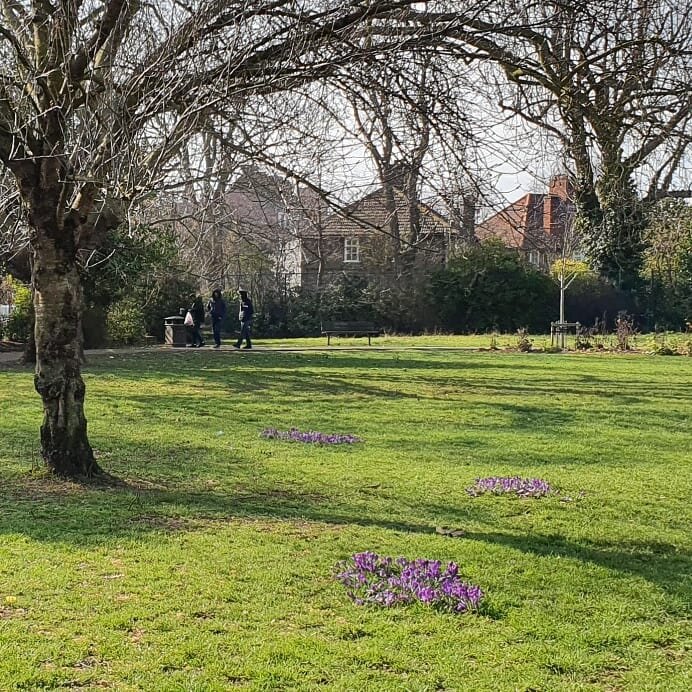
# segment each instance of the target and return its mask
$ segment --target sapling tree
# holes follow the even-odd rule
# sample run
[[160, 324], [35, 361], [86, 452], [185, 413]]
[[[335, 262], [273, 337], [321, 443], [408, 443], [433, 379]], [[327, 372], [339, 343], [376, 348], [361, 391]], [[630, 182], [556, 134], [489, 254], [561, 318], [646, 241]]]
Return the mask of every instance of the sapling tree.
[[586, 277], [591, 275], [596, 276], [585, 261], [572, 259], [563, 256], [552, 264], [550, 274], [559, 286], [559, 317], [558, 334], [561, 348], [565, 348], [565, 331], [567, 327], [565, 308], [565, 298], [567, 291], [576, 279]]

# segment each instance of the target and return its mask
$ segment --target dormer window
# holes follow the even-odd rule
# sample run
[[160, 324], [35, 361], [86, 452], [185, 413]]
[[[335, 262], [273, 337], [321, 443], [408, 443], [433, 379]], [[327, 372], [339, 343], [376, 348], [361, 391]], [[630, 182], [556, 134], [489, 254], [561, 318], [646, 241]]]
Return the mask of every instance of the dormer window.
[[356, 263], [360, 262], [360, 251], [359, 238], [346, 238], [344, 242], [344, 262], [349, 263]]

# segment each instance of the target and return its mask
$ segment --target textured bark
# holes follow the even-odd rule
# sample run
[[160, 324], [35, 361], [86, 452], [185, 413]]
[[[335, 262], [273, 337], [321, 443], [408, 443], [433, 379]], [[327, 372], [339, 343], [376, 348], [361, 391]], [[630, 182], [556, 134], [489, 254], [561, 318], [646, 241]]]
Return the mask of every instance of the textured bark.
[[74, 252], [72, 234], [68, 229], [53, 228], [39, 224], [33, 244], [33, 269], [36, 355], [35, 388], [43, 400], [44, 417], [41, 429], [41, 451], [48, 468], [57, 474], [72, 477], [91, 476], [100, 471], [87, 437], [87, 423], [84, 411], [85, 386], [81, 376], [82, 304], [81, 287]]
[[393, 248], [394, 273], [397, 278], [401, 275], [402, 268], [401, 265], [401, 246], [400, 227], [396, 200], [392, 184], [387, 180], [384, 185], [384, 205], [387, 213], [388, 221], [387, 225]]

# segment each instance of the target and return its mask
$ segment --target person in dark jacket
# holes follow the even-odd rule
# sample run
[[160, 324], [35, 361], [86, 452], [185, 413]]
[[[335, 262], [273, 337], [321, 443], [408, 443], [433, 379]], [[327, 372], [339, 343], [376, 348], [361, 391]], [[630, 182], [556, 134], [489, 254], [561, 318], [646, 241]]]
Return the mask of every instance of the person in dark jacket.
[[252, 349], [251, 338], [251, 331], [254, 309], [252, 301], [246, 290], [238, 289], [239, 301], [239, 319], [241, 326], [240, 336], [234, 347], [239, 349], [244, 339], [246, 343], [243, 349]]
[[219, 348], [221, 345], [221, 325], [226, 313], [226, 304], [222, 296], [220, 289], [216, 289], [212, 292], [212, 296], [207, 306], [207, 311], [211, 314], [213, 332], [215, 344], [214, 348]]
[[204, 323], [205, 313], [203, 302], [201, 297], [197, 295], [189, 309], [193, 322], [190, 332], [190, 338], [192, 347], [203, 347], [205, 344], [201, 332], [201, 325]]

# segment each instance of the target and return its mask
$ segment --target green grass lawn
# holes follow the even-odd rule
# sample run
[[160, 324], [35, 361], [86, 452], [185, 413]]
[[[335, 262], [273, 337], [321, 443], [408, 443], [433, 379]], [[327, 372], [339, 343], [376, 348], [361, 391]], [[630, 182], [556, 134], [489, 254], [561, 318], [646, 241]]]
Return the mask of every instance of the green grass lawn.
[[[30, 372], [15, 365], [0, 369], [0, 689], [257, 690], [688, 690], [692, 687], [690, 608], [692, 555], [690, 496], [692, 489], [692, 359], [638, 356], [475, 353], [441, 351], [225, 352], [183, 350], [93, 357], [85, 369], [90, 436], [103, 467], [123, 482], [88, 488], [44, 477], [36, 457], [39, 406]], [[488, 593], [482, 614], [457, 616], [418, 606], [384, 610], [354, 606], [331, 575], [337, 561], [363, 550], [457, 562], [463, 575]], [[514, 474], [544, 478], [560, 490], [548, 498], [471, 497], [464, 491], [478, 476]], [[327, 447], [260, 439], [264, 427], [291, 428], [360, 435], [362, 444]], [[439, 525], [464, 530], [462, 537], [438, 535]]]

